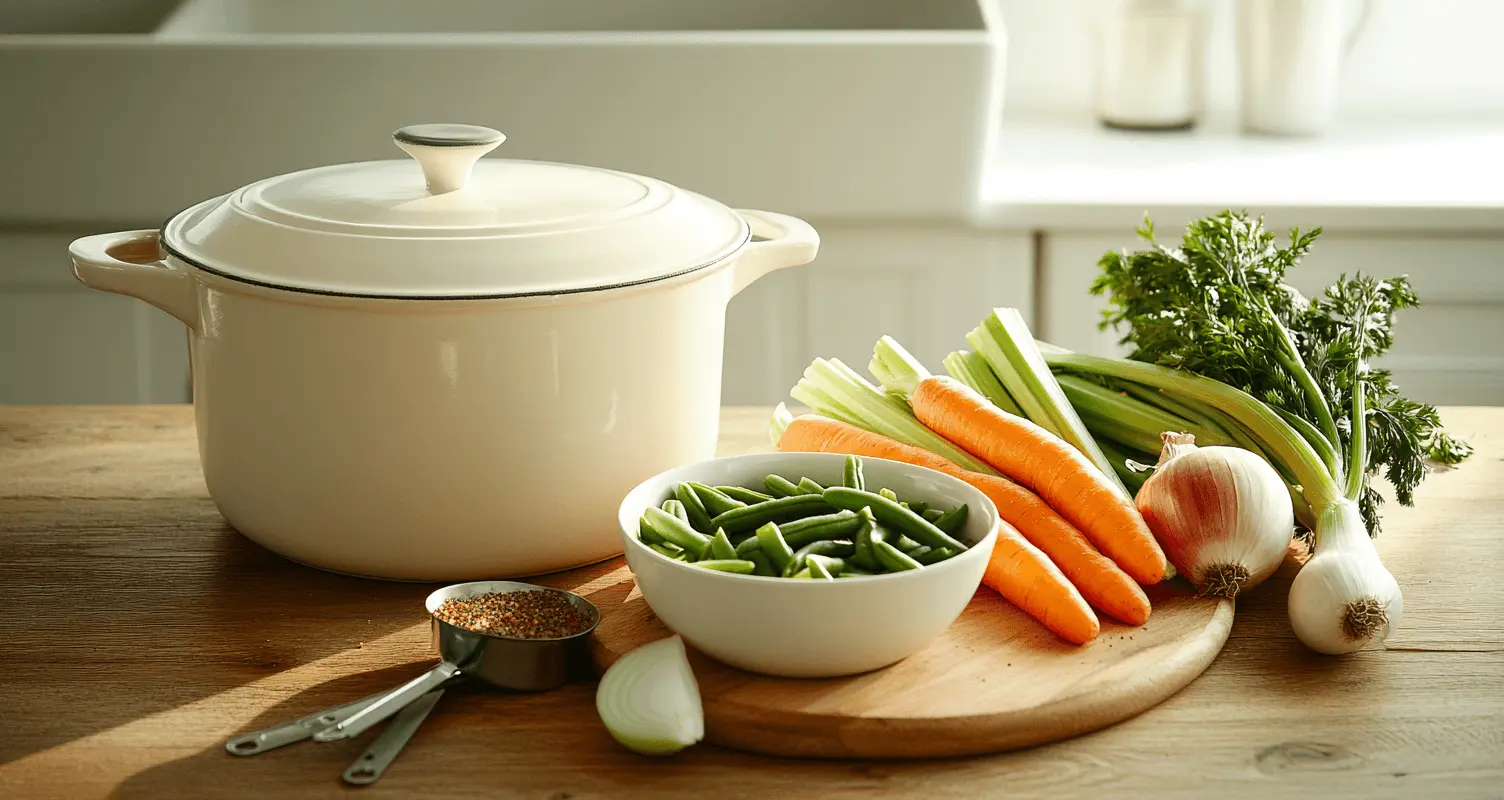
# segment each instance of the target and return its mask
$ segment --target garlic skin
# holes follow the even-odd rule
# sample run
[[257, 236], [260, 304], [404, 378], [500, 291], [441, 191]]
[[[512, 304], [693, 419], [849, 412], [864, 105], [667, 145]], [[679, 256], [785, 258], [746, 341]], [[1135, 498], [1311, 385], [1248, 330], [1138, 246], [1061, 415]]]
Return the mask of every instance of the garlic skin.
[[1276, 571], [1286, 556], [1294, 528], [1294, 513], [1289, 491], [1277, 472], [1261, 456], [1237, 447], [1197, 447], [1190, 433], [1162, 433], [1164, 443], [1158, 467], [1136, 496], [1137, 507], [1177, 571], [1188, 578], [1203, 595], [1234, 598], [1243, 591], [1256, 587]]
[[1399, 626], [1403, 613], [1403, 596], [1395, 579], [1383, 564], [1354, 503], [1342, 500], [1322, 510], [1318, 519], [1315, 552], [1298, 573], [1291, 587], [1288, 600], [1289, 619], [1297, 638], [1308, 647], [1320, 653], [1335, 655], [1355, 652], [1372, 642], [1381, 643]]

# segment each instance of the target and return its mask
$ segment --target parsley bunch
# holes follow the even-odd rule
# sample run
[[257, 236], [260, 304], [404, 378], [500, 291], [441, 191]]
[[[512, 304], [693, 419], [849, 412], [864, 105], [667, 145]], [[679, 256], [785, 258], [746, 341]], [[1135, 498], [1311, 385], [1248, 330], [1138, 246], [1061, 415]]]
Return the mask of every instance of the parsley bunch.
[[1190, 223], [1178, 248], [1158, 243], [1149, 220], [1138, 230], [1148, 249], [1104, 255], [1091, 292], [1109, 297], [1102, 327], [1123, 326], [1132, 359], [1189, 371], [1241, 389], [1271, 407], [1320, 453], [1328, 454], [1327, 467], [1348, 498], [1358, 502], [1370, 534], [1378, 534], [1380, 494], [1370, 485], [1370, 476], [1381, 472], [1394, 487], [1397, 500], [1412, 505], [1414, 490], [1426, 474], [1425, 460], [1454, 464], [1466, 459], [1472, 448], [1442, 430], [1436, 408], [1401, 396], [1388, 373], [1370, 363], [1392, 347], [1394, 312], [1419, 304], [1405, 276], [1385, 280], [1343, 275], [1317, 298], [1308, 299], [1284, 282], [1287, 272], [1304, 258], [1321, 231], [1292, 231], [1287, 245], [1281, 246], [1257, 217], [1226, 211]]

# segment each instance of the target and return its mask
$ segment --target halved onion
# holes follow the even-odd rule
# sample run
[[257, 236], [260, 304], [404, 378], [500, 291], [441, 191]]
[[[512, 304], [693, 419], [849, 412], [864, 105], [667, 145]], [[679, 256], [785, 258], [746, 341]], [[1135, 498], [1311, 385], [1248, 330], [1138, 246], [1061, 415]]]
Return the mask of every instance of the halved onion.
[[645, 755], [669, 755], [697, 742], [704, 737], [704, 717], [698, 686], [688, 660], [682, 639], [676, 635], [639, 647], [623, 656], [606, 671], [599, 684], [596, 699], [598, 713], [611, 735], [625, 747]]

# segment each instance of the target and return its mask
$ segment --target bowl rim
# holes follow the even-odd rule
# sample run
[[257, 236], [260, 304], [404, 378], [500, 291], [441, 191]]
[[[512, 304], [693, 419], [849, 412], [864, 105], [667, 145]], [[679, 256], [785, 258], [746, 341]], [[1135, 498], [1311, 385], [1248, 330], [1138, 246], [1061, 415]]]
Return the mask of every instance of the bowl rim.
[[675, 568], [722, 579], [758, 582], [768, 585], [797, 586], [830, 586], [846, 584], [862, 584], [909, 579], [919, 575], [933, 575], [954, 568], [984, 544], [992, 542], [993, 548], [987, 548], [989, 559], [1004, 522], [991, 499], [974, 486], [956, 477], [934, 469], [891, 459], [869, 456], [858, 456], [865, 461], [871, 460], [888, 462], [902, 469], [937, 478], [941, 482], [949, 482], [977, 496], [981, 501], [981, 508], [989, 514], [992, 522], [986, 534], [964, 552], [945, 561], [920, 569], [833, 580], [795, 580], [778, 576], [761, 576], [698, 568], [690, 563], [671, 558], [650, 548], [634, 535], [638, 517], [633, 517], [629, 526], [626, 517], [628, 501], [648, 484], [659, 482], [672, 473], [689, 472], [715, 463], [763, 458], [792, 457], [809, 457], [839, 459], [844, 463], [847, 453], [801, 451], [791, 452], [776, 451], [716, 457], [674, 467], [643, 480], [626, 493], [618, 507], [618, 521], [625, 547], [659, 560]]

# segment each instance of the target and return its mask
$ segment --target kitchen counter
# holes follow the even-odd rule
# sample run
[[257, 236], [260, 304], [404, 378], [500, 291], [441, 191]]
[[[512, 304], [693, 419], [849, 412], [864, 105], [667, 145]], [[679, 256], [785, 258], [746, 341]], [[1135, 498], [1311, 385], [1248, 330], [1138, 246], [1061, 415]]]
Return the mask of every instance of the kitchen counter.
[[[0, 796], [29, 798], [173, 798], [346, 796], [339, 775], [365, 743], [300, 744], [242, 760], [225, 754], [224, 739], [389, 687], [428, 666], [428, 623], [420, 603], [431, 587], [347, 578], [288, 563], [233, 533], [208, 499], [200, 472], [190, 407], [0, 407], [0, 664]], [[1158, 708], [1102, 732], [1018, 753], [938, 762], [807, 762], [776, 760], [702, 745], [669, 759], [640, 758], [614, 745], [595, 716], [592, 685], [577, 684], [542, 695], [510, 696], [469, 687], [452, 688], [398, 761], [367, 796], [584, 798], [641, 795], [679, 797], [914, 795], [957, 797], [1120, 793], [1155, 797], [1266, 796], [1301, 791], [1318, 797], [1441, 796], [1498, 797], [1504, 776], [1504, 558], [1504, 408], [1449, 408], [1442, 412], [1450, 428], [1472, 439], [1479, 452], [1464, 468], [1430, 477], [1414, 510], [1390, 505], [1379, 549], [1407, 593], [1404, 624], [1385, 646], [1340, 659], [1313, 655], [1294, 641], [1283, 612], [1293, 564], [1239, 604], [1231, 639], [1205, 675]], [[626, 597], [625, 568], [615, 561], [541, 581], [575, 588], [602, 604]], [[724, 453], [766, 449], [766, 410], [729, 409], [722, 429]]]
[[978, 221], [987, 227], [1132, 232], [1147, 211], [1160, 225], [1176, 229], [1186, 220], [1228, 208], [1263, 213], [1274, 228], [1320, 224], [1327, 229], [1384, 233], [1497, 233], [1504, 229], [1504, 163], [1495, 156], [1504, 146], [1504, 123], [1497, 119], [1344, 119], [1326, 135], [1311, 138], [1244, 135], [1224, 114], [1185, 132], [1138, 132], [1106, 129], [1087, 117], [1024, 117], [1003, 123], [979, 189]]

